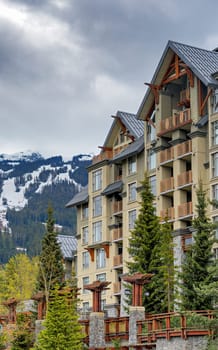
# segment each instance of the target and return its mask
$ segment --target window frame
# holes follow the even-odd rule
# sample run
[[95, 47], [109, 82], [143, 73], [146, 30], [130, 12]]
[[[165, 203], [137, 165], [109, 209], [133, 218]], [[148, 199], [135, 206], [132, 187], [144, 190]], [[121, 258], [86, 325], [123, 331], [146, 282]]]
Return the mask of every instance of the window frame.
[[84, 245], [88, 244], [89, 238], [89, 232], [88, 225], [83, 227], [82, 228], [82, 244]]
[[[135, 209], [131, 209], [133, 210], [129, 210], [128, 213], [128, 226], [129, 230], [133, 230], [135, 225], [135, 222], [137, 218], [137, 210]], [[131, 215], [134, 213], [136, 215]]]
[[101, 216], [102, 214], [102, 196], [100, 195], [93, 197], [93, 217]]
[[131, 175], [136, 173], [137, 171], [137, 157], [135, 156], [131, 156], [133, 157], [129, 157], [128, 160], [128, 175]]
[[212, 136], [211, 135], [212, 139], [212, 146], [214, 146], [218, 145], [218, 120], [214, 121], [211, 124], [211, 128], [212, 128], [211, 132]]
[[137, 185], [136, 181], [129, 183], [128, 186], [128, 201], [131, 201], [132, 202], [137, 200]]
[[96, 269], [101, 269], [106, 267], [106, 254], [104, 248], [97, 248], [96, 251]]
[[95, 243], [102, 241], [102, 221], [97, 221], [92, 223], [92, 242]]
[[88, 269], [90, 264], [90, 256], [88, 251], [84, 251], [83, 253], [82, 251], [82, 264], [83, 270]]
[[98, 169], [94, 171], [93, 170], [92, 177], [92, 191], [95, 192], [102, 189], [102, 169]]

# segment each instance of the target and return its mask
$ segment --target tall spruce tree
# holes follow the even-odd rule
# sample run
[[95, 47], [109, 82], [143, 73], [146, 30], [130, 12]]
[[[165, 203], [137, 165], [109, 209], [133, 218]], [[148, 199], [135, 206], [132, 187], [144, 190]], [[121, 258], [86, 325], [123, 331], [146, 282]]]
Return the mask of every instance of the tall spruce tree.
[[70, 288], [66, 287], [60, 291], [57, 285], [51, 292], [51, 298], [45, 322], [44, 323], [44, 329], [40, 333], [37, 340], [35, 345], [34, 350], [79, 350], [83, 349], [82, 339], [84, 336], [82, 332], [82, 328], [78, 321], [77, 306], [77, 288]]
[[182, 279], [181, 288], [181, 298], [182, 308], [185, 310], [198, 310], [211, 309], [213, 305], [212, 299], [210, 295], [199, 293], [198, 290], [211, 283], [213, 279], [213, 274], [208, 272], [210, 271], [209, 267], [212, 262], [212, 248], [214, 232], [214, 225], [207, 216], [207, 209], [208, 201], [206, 197], [206, 193], [201, 182], [196, 192], [197, 196], [196, 215], [192, 222], [194, 230], [193, 237], [193, 243], [186, 255], [186, 257], [182, 266], [181, 281]]
[[48, 305], [50, 291], [53, 289], [56, 284], [63, 285], [64, 281], [64, 276], [63, 259], [60, 246], [57, 240], [57, 232], [55, 231], [54, 224], [55, 222], [53, 216], [53, 210], [51, 206], [48, 206], [48, 217], [46, 225], [46, 232], [43, 238], [42, 243], [42, 250], [39, 259], [39, 269], [38, 284], [37, 289], [42, 291], [45, 293], [47, 304]]
[[[132, 259], [127, 264], [130, 275], [137, 272], [144, 273], [151, 273], [155, 274], [158, 272], [156, 255], [157, 251], [156, 248], [160, 241], [160, 226], [159, 219], [156, 215], [155, 208], [153, 204], [154, 198], [149, 181], [149, 177], [145, 173], [145, 177], [141, 184], [142, 184], [141, 199], [141, 206], [139, 210], [139, 214], [135, 222], [134, 228], [131, 232], [128, 251]], [[160, 312], [161, 308], [161, 297], [156, 290], [155, 283], [152, 282], [147, 284], [144, 291], [143, 302], [146, 312]]]

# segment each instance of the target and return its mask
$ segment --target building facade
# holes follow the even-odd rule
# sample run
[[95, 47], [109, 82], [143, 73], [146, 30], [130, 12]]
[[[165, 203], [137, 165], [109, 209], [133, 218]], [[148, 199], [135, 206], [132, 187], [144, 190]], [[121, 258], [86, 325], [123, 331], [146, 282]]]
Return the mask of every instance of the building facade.
[[[126, 261], [130, 259], [128, 255], [128, 239], [139, 209], [140, 191], [140, 183], [146, 171], [150, 179], [151, 187], [156, 199], [155, 202], [157, 214], [163, 222], [166, 217], [172, 222], [176, 264], [181, 265], [184, 254], [193, 239], [192, 219], [195, 214], [196, 198], [196, 189], [201, 180], [210, 200], [218, 200], [218, 52], [196, 48], [191, 46], [169, 41], [159, 63], [136, 115], [122, 112], [117, 112], [104, 144], [99, 155], [94, 157], [92, 165], [88, 169], [88, 187], [73, 198], [68, 207], [77, 206], [77, 237], [78, 241], [77, 260], [77, 272], [83, 310], [89, 310], [91, 306], [91, 295], [83, 286], [97, 280], [106, 280], [111, 282], [110, 288], [102, 294], [102, 307], [112, 316], [120, 307], [122, 316], [122, 298], [126, 292], [122, 287], [122, 276], [127, 273]], [[208, 205], [208, 214], [214, 221], [218, 221], [218, 210], [216, 206]], [[215, 244], [213, 249], [216, 257], [218, 257], [218, 245]]]

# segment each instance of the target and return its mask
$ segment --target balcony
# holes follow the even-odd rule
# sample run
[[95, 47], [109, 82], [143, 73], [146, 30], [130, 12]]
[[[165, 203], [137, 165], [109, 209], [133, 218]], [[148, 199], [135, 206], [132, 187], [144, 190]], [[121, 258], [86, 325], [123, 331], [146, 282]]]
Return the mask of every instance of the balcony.
[[115, 294], [119, 294], [121, 291], [121, 282], [116, 282], [114, 283], [113, 284], [113, 293]]
[[191, 123], [192, 121], [191, 117], [190, 116], [190, 109], [187, 109], [183, 111], [179, 111], [172, 116], [161, 120], [160, 126], [160, 130], [161, 130], [158, 134], [158, 136], [161, 136], [176, 129], [184, 127], [186, 125]]
[[160, 216], [162, 220], [165, 220], [167, 218], [169, 220], [174, 220], [175, 218], [175, 212], [174, 207], [170, 207], [168, 208], [167, 208], [163, 210], [160, 211]]
[[123, 230], [120, 226], [120, 228], [117, 228], [113, 230], [113, 241], [121, 240], [123, 237]]
[[113, 151], [111, 150], [109, 151], [105, 151], [93, 157], [92, 162], [92, 164], [95, 164], [102, 161], [107, 159], [111, 159], [113, 156]]
[[183, 105], [187, 107], [190, 106], [190, 89], [188, 88], [183, 90], [180, 93], [180, 101], [179, 105], [181, 106]]
[[181, 217], [192, 216], [193, 212], [192, 207], [192, 202], [187, 202], [185, 203], [184, 203], [178, 206], [178, 217]]
[[112, 210], [114, 215], [118, 213], [122, 212], [122, 206], [123, 208], [122, 203], [122, 201], [117, 201], [113, 203], [113, 205]]
[[161, 151], [160, 154], [160, 163], [164, 163], [173, 159], [174, 157], [174, 148], [172, 147]]
[[176, 146], [176, 153], [177, 157], [182, 157], [184, 155], [192, 152], [192, 141], [190, 140], [187, 141], [182, 143]]
[[190, 185], [192, 182], [192, 171], [190, 170], [191, 171], [184, 172], [179, 175], [178, 174], [177, 181], [177, 186], [180, 187], [187, 185]]
[[174, 189], [174, 179], [175, 178], [171, 177], [160, 181], [160, 190], [161, 194], [163, 192], [169, 191]]
[[122, 255], [117, 255], [113, 257], [113, 266], [114, 268], [119, 267], [123, 264], [123, 259]]

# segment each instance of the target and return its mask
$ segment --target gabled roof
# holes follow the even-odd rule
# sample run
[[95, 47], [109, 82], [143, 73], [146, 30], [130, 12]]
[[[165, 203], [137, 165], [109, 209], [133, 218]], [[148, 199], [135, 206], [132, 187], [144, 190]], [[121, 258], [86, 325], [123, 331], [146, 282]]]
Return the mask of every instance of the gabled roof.
[[117, 111], [116, 115], [114, 116], [114, 120], [108, 133], [104, 143], [104, 146], [107, 146], [110, 136], [114, 127], [117, 122], [116, 118], [117, 119], [119, 119], [129, 132], [130, 135], [134, 136], [135, 139], [137, 139], [142, 135], [144, 134], [144, 122], [140, 120], [137, 119], [135, 114], [125, 112], [121, 111]]
[[64, 259], [72, 259], [73, 257], [73, 253], [75, 253], [77, 249], [77, 241], [75, 237], [66, 235], [58, 235], [57, 238], [58, 243], [60, 243], [61, 250], [63, 255]]
[[65, 207], [67, 208], [77, 206], [84, 203], [88, 203], [88, 186], [85, 187], [78, 193], [73, 197], [73, 199], [68, 202]]
[[116, 163], [133, 156], [138, 154], [142, 152], [144, 148], [144, 135], [142, 135], [139, 139], [132, 143], [128, 146], [122, 151], [113, 158], [111, 162], [114, 163]]
[[[168, 66], [166, 61], [172, 59], [174, 53], [176, 53], [181, 59], [201, 81], [207, 86], [218, 87], [218, 80], [215, 79], [214, 76], [218, 71], [218, 52], [216, 51], [207, 50], [180, 43], [172, 41], [168, 41], [167, 45], [163, 53], [152, 79], [151, 84], [157, 84], [157, 85], [161, 83], [161, 79], [166, 71]], [[148, 88], [141, 104], [137, 113], [137, 118], [139, 118], [146, 100], [150, 106], [154, 99], [153, 94], [150, 88]], [[161, 67], [163, 70], [160, 75]], [[149, 108], [149, 106], [146, 107]]]

